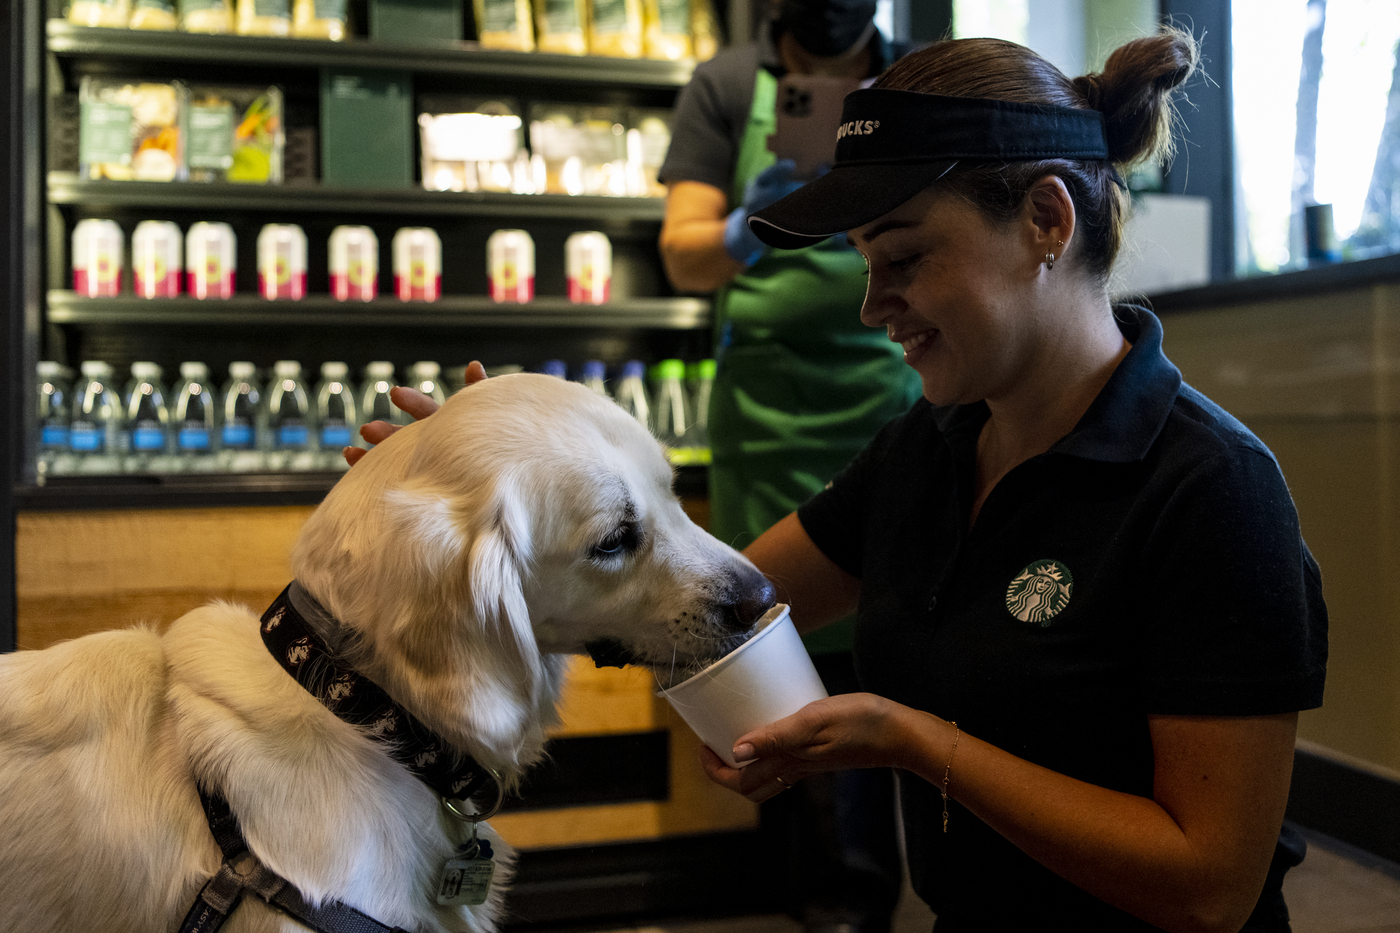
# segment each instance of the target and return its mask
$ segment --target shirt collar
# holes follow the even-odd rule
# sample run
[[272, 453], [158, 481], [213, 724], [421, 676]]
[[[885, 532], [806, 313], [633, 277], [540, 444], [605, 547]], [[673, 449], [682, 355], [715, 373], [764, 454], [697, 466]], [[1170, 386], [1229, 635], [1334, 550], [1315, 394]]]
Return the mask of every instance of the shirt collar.
[[[1074, 429], [1051, 448], [1052, 452], [1101, 462], [1128, 463], [1143, 460], [1163, 428], [1183, 382], [1179, 371], [1162, 352], [1163, 329], [1159, 320], [1151, 311], [1136, 305], [1119, 305], [1114, 308], [1115, 321], [1131, 347]], [[980, 428], [990, 414], [984, 401], [970, 404], [934, 408], [933, 417], [938, 428], [945, 436], [964, 430]]]

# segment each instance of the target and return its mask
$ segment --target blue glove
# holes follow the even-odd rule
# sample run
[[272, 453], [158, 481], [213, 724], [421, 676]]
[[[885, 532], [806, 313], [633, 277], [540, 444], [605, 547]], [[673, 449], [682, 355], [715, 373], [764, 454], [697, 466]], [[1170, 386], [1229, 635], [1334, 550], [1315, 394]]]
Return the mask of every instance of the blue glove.
[[727, 216], [723, 242], [727, 254], [747, 267], [752, 265], [768, 251], [769, 247], [756, 236], [746, 222], [749, 215], [766, 207], [800, 188], [803, 183], [792, 178], [796, 165], [792, 159], [781, 159], [751, 179], [746, 186], [743, 204]]

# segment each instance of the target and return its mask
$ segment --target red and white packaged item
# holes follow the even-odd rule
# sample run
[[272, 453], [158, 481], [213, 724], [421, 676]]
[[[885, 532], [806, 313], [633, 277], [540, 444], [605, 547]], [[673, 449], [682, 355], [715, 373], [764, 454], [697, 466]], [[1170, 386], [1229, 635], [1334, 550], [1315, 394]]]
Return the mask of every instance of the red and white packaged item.
[[524, 303], [532, 301], [534, 296], [535, 262], [534, 242], [526, 231], [515, 229], [503, 229], [493, 233], [488, 240], [488, 285], [491, 297], [498, 302]]
[[72, 236], [72, 258], [74, 290], [82, 297], [114, 297], [120, 295], [122, 282], [124, 239], [121, 229], [115, 221], [103, 219], [86, 219], [76, 224]]
[[185, 261], [186, 269], [186, 289], [189, 295], [198, 299], [228, 299], [234, 295], [236, 274], [236, 237], [231, 226], [223, 222], [201, 222], [193, 223], [186, 235]]
[[335, 298], [342, 301], [357, 300], [368, 301], [377, 297], [378, 275], [378, 240], [372, 229], [366, 226], [341, 225], [333, 229], [329, 241], [329, 258], [331, 291]]
[[396, 232], [392, 242], [393, 266], [395, 290], [399, 299], [406, 301], [435, 301], [440, 297], [441, 283], [441, 242], [434, 229], [423, 227], [404, 227]]
[[167, 221], [146, 220], [137, 224], [132, 237], [132, 266], [134, 290], [138, 296], [146, 298], [161, 298], [176, 297], [181, 294], [181, 282], [183, 236], [177, 224]]
[[565, 244], [567, 285], [570, 302], [578, 303], [601, 304], [611, 300], [612, 252], [610, 242], [605, 234], [594, 231], [576, 232], [568, 237]]
[[306, 294], [307, 240], [301, 226], [286, 224], [266, 224], [260, 231], [257, 244], [259, 289], [264, 298], [301, 300]]

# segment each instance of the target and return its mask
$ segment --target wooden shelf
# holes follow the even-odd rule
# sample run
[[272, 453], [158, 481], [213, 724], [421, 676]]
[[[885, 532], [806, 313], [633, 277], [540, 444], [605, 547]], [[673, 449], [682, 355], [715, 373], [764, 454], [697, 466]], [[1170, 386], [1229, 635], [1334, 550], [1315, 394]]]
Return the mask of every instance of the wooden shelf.
[[305, 212], [326, 213], [400, 214], [502, 217], [660, 223], [664, 215], [665, 199], [554, 195], [521, 195], [490, 192], [439, 192], [413, 188], [391, 189], [338, 188], [315, 185], [243, 185], [224, 183], [158, 182], [86, 180], [71, 172], [50, 172], [48, 178], [48, 197], [50, 204], [108, 208], [260, 211], [281, 214]]
[[710, 326], [710, 301], [697, 298], [652, 298], [623, 300], [601, 305], [573, 304], [563, 297], [545, 296], [527, 304], [501, 304], [483, 296], [447, 296], [435, 302], [405, 302], [383, 297], [367, 302], [343, 302], [322, 294], [299, 300], [270, 301], [254, 295], [205, 300], [190, 298], [146, 299], [129, 295], [113, 298], [84, 298], [71, 291], [57, 290], [48, 293], [48, 321], [58, 324], [324, 326], [467, 328], [501, 326], [535, 328], [579, 327], [584, 328], [635, 327], [686, 331]]
[[282, 70], [326, 67], [396, 69], [422, 74], [446, 74], [540, 85], [576, 84], [631, 89], [677, 90], [688, 82], [695, 63], [689, 60], [676, 62], [486, 50], [467, 42], [441, 42], [389, 43], [362, 39], [337, 42], [315, 40], [78, 27], [60, 19], [47, 21], [47, 49], [61, 59], [113, 59], [243, 66]]

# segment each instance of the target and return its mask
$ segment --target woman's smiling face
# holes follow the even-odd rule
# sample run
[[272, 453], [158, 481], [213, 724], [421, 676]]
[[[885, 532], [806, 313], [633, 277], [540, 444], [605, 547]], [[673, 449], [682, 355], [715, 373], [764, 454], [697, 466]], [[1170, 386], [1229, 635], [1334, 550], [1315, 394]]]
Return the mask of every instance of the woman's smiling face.
[[995, 397], [1011, 390], [1025, 370], [1034, 346], [1036, 316], [1034, 299], [1040, 267], [1032, 237], [1035, 227], [1028, 214], [1003, 227], [993, 223], [967, 201], [931, 187], [881, 218], [850, 232], [850, 240], [867, 260], [869, 281], [860, 319], [870, 327], [885, 327], [891, 339], [903, 345], [905, 362], [921, 375], [924, 397], [938, 405], [967, 403]]

